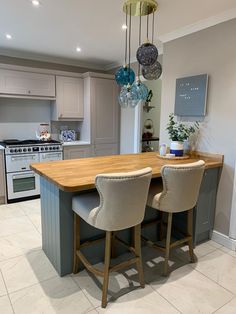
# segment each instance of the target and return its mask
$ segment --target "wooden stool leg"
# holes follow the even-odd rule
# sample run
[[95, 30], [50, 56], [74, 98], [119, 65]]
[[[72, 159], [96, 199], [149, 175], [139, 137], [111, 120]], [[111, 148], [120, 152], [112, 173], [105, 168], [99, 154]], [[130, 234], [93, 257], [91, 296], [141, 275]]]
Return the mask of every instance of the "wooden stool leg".
[[108, 231], [106, 233], [105, 251], [104, 276], [103, 284], [102, 301], [102, 308], [105, 308], [107, 305], [107, 294], [109, 279], [109, 269], [110, 265], [111, 249], [112, 236], [112, 232]]
[[111, 257], [114, 258], [116, 257], [116, 243], [115, 236], [115, 232], [112, 232], [112, 237], [111, 252]]
[[79, 261], [79, 257], [77, 256], [77, 252], [80, 248], [80, 218], [75, 212], [74, 215], [74, 255], [73, 268], [73, 272], [75, 275], [78, 271]]
[[163, 222], [164, 216], [163, 212], [160, 212], [160, 221], [158, 234], [160, 242], [161, 241], [163, 240], [164, 228]]
[[166, 245], [165, 254], [164, 271], [164, 276], [167, 276], [168, 272], [168, 268], [169, 268], [168, 264], [170, 252], [170, 247], [171, 235], [172, 223], [172, 219], [173, 215], [172, 213], [168, 213], [168, 219], [167, 232]]
[[145, 288], [145, 284], [144, 277], [142, 261], [141, 248], [141, 224], [140, 224], [134, 227], [134, 242], [135, 254], [138, 259], [137, 264], [136, 262], [139, 278], [140, 284], [142, 288]]
[[187, 230], [188, 235], [192, 237], [191, 238], [188, 243], [189, 249], [190, 259], [193, 264], [195, 262], [195, 258], [193, 248], [193, 209], [192, 209], [188, 211], [188, 215]]

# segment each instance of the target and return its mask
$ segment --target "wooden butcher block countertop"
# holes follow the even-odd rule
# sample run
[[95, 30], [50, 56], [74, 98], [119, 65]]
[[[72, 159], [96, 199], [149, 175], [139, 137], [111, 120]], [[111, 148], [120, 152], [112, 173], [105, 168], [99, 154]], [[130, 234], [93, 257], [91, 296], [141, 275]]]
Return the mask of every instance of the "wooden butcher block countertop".
[[161, 177], [161, 167], [166, 164], [181, 164], [194, 162], [201, 159], [206, 162], [206, 168], [213, 168], [222, 167], [223, 163], [223, 156], [216, 154], [194, 153], [188, 160], [166, 160], [158, 158], [156, 152], [152, 152], [150, 153], [133, 154], [125, 155], [120, 155], [101, 157], [86, 158], [70, 160], [56, 161], [44, 163], [35, 163], [31, 165], [31, 169], [54, 184], [62, 190], [68, 192], [84, 191], [95, 188], [95, 179], [96, 175], [104, 173], [125, 172], [137, 170], [147, 167], [151, 167], [153, 172], [153, 178]]

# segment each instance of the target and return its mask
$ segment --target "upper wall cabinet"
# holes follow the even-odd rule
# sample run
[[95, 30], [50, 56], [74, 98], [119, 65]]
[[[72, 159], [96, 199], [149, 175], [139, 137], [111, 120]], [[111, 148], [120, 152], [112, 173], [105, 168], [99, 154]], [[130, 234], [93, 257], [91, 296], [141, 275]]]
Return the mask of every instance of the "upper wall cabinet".
[[55, 76], [51, 75], [18, 71], [0, 69], [0, 94], [5, 96], [12, 97], [20, 96], [21, 97], [42, 97], [55, 99]]
[[84, 103], [83, 99], [84, 95], [83, 88], [83, 79], [79, 78], [59, 76], [56, 76], [56, 100], [54, 104], [53, 103], [52, 118], [54, 120], [82, 120], [84, 117]]

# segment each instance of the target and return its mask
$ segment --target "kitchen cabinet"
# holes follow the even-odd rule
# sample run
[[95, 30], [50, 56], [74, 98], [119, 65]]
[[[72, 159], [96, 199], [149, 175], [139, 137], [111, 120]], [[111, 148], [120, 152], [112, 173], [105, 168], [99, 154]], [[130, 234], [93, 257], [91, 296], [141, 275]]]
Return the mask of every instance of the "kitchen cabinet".
[[63, 147], [63, 154], [64, 160], [71, 159], [77, 159], [82, 158], [91, 157], [91, 146], [65, 146], [67, 147]]
[[119, 145], [117, 144], [99, 144], [94, 146], [94, 156], [107, 156], [119, 154]]
[[56, 121], [59, 120], [82, 120], [84, 117], [84, 102], [83, 79], [79, 78], [60, 76], [56, 76], [56, 100], [52, 108], [52, 120]]
[[116, 83], [114, 79], [100, 78], [91, 78], [91, 118], [92, 142], [94, 145], [103, 144], [118, 144], [119, 140], [119, 128], [120, 110], [119, 105], [117, 100], [118, 92], [118, 88]]
[[0, 204], [4, 204], [5, 202], [5, 197], [6, 193], [5, 188], [5, 170], [4, 155], [4, 151], [2, 150], [0, 150]]
[[44, 74], [28, 72], [0, 69], [0, 94], [7, 96], [36, 97], [55, 98], [55, 76], [53, 75]]

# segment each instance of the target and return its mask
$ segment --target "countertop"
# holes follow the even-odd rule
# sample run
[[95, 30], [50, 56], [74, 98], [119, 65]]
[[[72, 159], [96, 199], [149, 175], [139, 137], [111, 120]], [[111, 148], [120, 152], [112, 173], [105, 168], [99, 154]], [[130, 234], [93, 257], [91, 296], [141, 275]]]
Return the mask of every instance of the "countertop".
[[85, 158], [70, 160], [57, 161], [46, 163], [35, 163], [31, 165], [31, 169], [48, 180], [53, 183], [63, 191], [72, 192], [88, 190], [95, 187], [95, 178], [97, 174], [105, 173], [124, 172], [138, 170], [147, 167], [151, 167], [153, 171], [153, 178], [161, 177], [161, 169], [164, 164], [181, 164], [194, 162], [201, 159], [206, 162], [206, 168], [215, 168], [223, 166], [223, 156], [210, 154], [196, 153], [190, 158], [187, 160], [166, 160], [158, 158], [156, 152], [150, 152], [152, 153], [147, 153], [123, 155], [119, 155], [100, 157]]
[[80, 146], [87, 145], [91, 145], [91, 143], [87, 141], [83, 141], [79, 140], [79, 141], [63, 142], [62, 141], [62, 145], [65, 147], [70, 146], [78, 146], [82, 145]]

